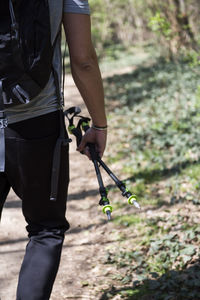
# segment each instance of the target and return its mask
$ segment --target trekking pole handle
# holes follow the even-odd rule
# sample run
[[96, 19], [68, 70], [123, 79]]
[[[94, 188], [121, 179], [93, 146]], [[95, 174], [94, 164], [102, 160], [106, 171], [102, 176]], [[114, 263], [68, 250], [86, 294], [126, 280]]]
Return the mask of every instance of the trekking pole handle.
[[81, 125], [82, 125], [83, 131], [85, 132], [90, 128], [89, 123], [90, 122], [85, 122], [83, 121]]
[[[87, 146], [89, 147], [89, 151], [92, 159], [92, 161], [97, 160], [98, 162], [99, 156], [96, 150], [95, 149], [95, 144], [93, 143], [88, 143]], [[88, 129], [92, 127], [89, 126], [89, 122], [87, 121], [85, 122], [84, 120], [81, 125], [84, 132], [87, 132]]]
[[82, 139], [82, 135], [81, 131], [74, 127], [75, 128], [71, 128], [70, 131], [76, 138], [76, 140], [77, 148], [80, 144]]

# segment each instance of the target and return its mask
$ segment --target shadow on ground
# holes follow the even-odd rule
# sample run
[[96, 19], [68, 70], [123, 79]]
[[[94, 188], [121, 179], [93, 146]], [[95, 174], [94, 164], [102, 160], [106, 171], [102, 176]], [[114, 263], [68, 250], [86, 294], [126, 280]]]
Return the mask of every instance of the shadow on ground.
[[200, 263], [197, 259], [194, 263], [187, 268], [179, 271], [174, 270], [170, 270], [161, 276], [156, 273], [152, 274], [155, 279], [147, 279], [142, 282], [134, 281], [132, 285], [121, 287], [119, 288], [114, 286], [104, 292], [97, 300], [104, 300], [113, 299], [117, 294], [122, 295], [123, 299], [130, 300], [200, 300]]
[[4, 205], [4, 208], [21, 208], [22, 207], [22, 203], [21, 200], [17, 199], [18, 200], [7, 200]]
[[141, 179], [141, 178], [145, 180], [145, 183], [152, 183], [158, 181], [160, 181], [181, 173], [182, 171], [183, 170], [193, 165], [195, 165], [200, 164], [200, 159], [199, 157], [198, 161], [185, 160], [185, 161], [181, 163], [175, 164], [170, 168], [165, 168], [162, 170], [159, 169], [151, 170], [146, 169], [148, 170], [141, 171], [137, 173], [137, 172], [132, 176], [126, 179], [126, 180], [130, 180], [131, 182], [135, 182], [136, 179]]
[[[167, 179], [171, 177], [179, 174], [184, 170], [194, 165], [199, 165], [200, 163], [200, 159], [197, 161], [191, 161], [187, 160], [181, 163], [176, 164], [170, 168], [166, 168], [162, 170], [159, 169], [155, 170], [144, 170], [134, 174], [133, 176], [121, 179], [122, 180], [126, 182], [132, 183], [136, 182], [136, 180], [140, 179], [144, 179], [145, 184], [149, 184], [161, 181]], [[81, 191], [77, 193], [71, 194], [70, 194], [68, 199], [69, 201], [76, 200], [82, 200], [86, 197], [94, 197], [98, 199], [98, 194], [100, 198], [98, 189], [91, 189], [87, 191]], [[154, 208], [153, 207], [154, 210], [163, 206], [171, 206], [176, 203], [171, 203], [164, 201], [158, 201]], [[117, 186], [114, 183], [107, 186], [108, 190], [111, 190]]]
[[173, 84], [177, 78], [176, 78], [178, 73], [181, 76], [184, 72], [188, 70], [189, 66], [186, 62], [176, 63], [172, 62], [168, 62], [162, 58], [158, 58], [154, 63], [150, 62], [138, 66], [136, 70], [125, 74], [115, 75], [104, 79], [104, 85], [106, 98], [109, 102], [107, 108], [112, 110], [114, 106], [110, 106], [110, 101], [117, 101], [117, 108], [122, 107], [125, 105], [131, 108], [132, 106], [152, 97], [152, 93], [157, 97], [165, 93], [167, 88]]

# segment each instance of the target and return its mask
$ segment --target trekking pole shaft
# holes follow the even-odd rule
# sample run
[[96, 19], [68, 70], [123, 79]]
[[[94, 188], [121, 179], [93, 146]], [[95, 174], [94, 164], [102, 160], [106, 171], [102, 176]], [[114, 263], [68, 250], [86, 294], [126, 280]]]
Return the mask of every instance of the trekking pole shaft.
[[125, 183], [124, 183], [117, 178], [113, 173], [101, 159], [101, 158], [98, 157], [98, 161], [100, 164], [108, 174], [113, 180], [122, 193], [123, 196], [127, 198], [128, 198], [128, 202], [129, 204], [133, 204], [135, 207], [140, 208], [140, 206], [136, 200], [137, 199], [136, 195], [133, 195], [126, 187]]
[[120, 187], [122, 183], [113, 173], [108, 167], [101, 159], [100, 157], [98, 160], [98, 161], [100, 164], [108, 174], [113, 180], [117, 185], [119, 187]]
[[93, 162], [95, 169], [97, 177], [97, 178], [100, 188], [104, 187], [103, 181], [102, 178], [98, 164], [99, 163], [95, 160], [93, 160]]
[[98, 163], [99, 162], [95, 159], [93, 159], [93, 163], [95, 168], [96, 173], [99, 186], [99, 190], [101, 197], [99, 204], [104, 207], [102, 208], [103, 213], [107, 215], [108, 220], [111, 220], [111, 213], [113, 209], [109, 202], [109, 199], [107, 197], [107, 191], [105, 187], [104, 186]]

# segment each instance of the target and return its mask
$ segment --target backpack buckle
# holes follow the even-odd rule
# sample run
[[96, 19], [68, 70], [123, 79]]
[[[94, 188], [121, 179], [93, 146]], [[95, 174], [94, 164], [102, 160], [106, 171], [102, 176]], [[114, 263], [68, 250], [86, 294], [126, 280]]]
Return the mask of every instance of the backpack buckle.
[[0, 120], [0, 129], [4, 129], [8, 126], [8, 122], [7, 118], [3, 118], [1, 119]]

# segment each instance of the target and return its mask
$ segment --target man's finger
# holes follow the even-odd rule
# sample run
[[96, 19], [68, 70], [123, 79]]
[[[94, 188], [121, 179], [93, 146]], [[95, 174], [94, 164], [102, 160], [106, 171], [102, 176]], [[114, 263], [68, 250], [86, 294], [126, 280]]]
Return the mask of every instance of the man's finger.
[[77, 146], [77, 151], [83, 151], [85, 147], [86, 146], [84, 141], [82, 140], [78, 147]]
[[90, 154], [89, 147], [87, 147], [84, 149], [84, 153], [91, 161], [91, 155]]
[[99, 146], [96, 146], [95, 149], [101, 159], [103, 156], [104, 151], [103, 147]]

